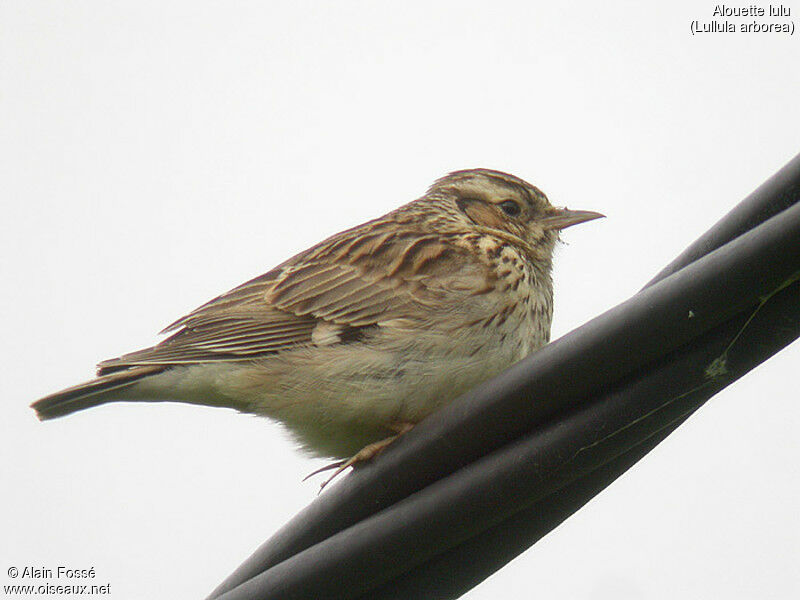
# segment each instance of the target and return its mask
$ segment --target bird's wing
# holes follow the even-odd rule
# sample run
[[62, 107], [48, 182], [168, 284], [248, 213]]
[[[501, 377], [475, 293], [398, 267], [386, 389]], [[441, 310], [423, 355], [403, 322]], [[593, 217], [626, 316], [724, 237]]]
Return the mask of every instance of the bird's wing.
[[490, 289], [490, 271], [462, 249], [438, 235], [420, 235], [373, 228], [366, 233], [344, 232], [301, 254], [266, 274], [250, 281], [211, 301], [169, 326], [164, 332], [176, 332], [156, 346], [99, 363], [99, 373], [104, 374], [138, 365], [156, 364], [168, 365], [258, 358], [303, 344], [327, 345], [360, 339], [370, 329], [392, 320], [403, 319], [424, 323], [426, 314], [447, 308], [448, 303], [459, 303], [459, 298], [481, 295]]

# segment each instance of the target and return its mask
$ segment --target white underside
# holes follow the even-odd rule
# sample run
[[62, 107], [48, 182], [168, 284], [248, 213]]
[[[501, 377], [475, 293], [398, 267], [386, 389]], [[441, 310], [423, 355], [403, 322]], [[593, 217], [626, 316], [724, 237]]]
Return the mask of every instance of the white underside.
[[303, 347], [258, 361], [206, 363], [171, 369], [165, 373], [149, 377], [130, 389], [126, 395], [133, 399], [169, 399], [181, 402], [232, 407], [281, 421], [306, 450], [316, 455], [342, 458], [351, 456], [365, 445], [391, 435], [393, 426], [404, 423], [416, 423], [476, 385], [499, 373], [546, 341], [532, 332], [524, 317], [520, 320], [513, 319], [487, 338], [486, 331], [466, 330], [447, 336], [429, 334], [382, 336], [379, 343], [358, 343]]

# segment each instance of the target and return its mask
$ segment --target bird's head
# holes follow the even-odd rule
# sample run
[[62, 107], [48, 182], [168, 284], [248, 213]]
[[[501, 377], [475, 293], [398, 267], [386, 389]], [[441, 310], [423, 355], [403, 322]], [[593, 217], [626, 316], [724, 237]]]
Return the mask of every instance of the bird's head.
[[426, 197], [442, 205], [448, 213], [462, 224], [481, 233], [489, 233], [518, 245], [520, 241], [533, 258], [542, 258], [551, 256], [560, 231], [568, 227], [605, 216], [597, 212], [554, 207], [541, 190], [521, 179], [506, 173], [485, 169], [471, 169], [453, 172], [435, 182], [429, 189]]

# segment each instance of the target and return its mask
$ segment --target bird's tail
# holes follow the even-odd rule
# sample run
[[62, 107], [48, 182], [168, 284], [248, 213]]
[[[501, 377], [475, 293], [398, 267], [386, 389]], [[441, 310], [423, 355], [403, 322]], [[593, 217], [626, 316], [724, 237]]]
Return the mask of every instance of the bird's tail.
[[151, 366], [138, 366], [100, 376], [92, 380], [63, 390], [38, 400], [31, 405], [40, 420], [47, 420], [63, 416], [78, 411], [117, 400], [128, 399], [124, 397], [126, 389], [147, 377], [164, 371], [167, 367], [159, 365]]

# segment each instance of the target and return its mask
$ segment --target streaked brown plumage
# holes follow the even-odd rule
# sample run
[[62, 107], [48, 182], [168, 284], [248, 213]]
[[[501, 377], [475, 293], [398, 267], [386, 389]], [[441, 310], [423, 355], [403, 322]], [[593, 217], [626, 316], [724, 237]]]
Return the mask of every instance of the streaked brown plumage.
[[305, 448], [318, 455], [344, 458], [417, 422], [464, 391], [508, 367], [548, 341], [552, 314], [552, 254], [560, 229], [602, 216], [597, 213], [553, 208], [541, 191], [520, 179], [501, 172], [480, 169], [455, 172], [435, 182], [423, 197], [372, 221], [340, 233], [295, 256], [274, 269], [205, 304], [164, 330], [173, 334], [156, 346], [99, 363], [97, 379], [38, 400], [32, 405], [43, 420], [112, 401], [173, 401], [229, 407], [270, 417], [284, 423]]

